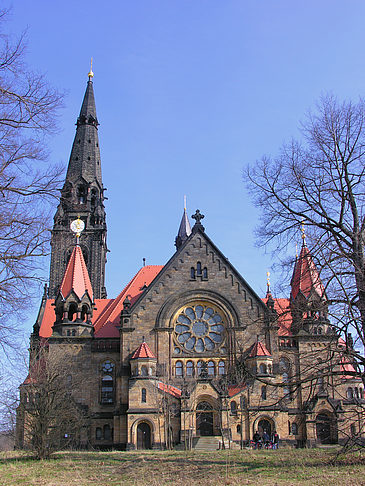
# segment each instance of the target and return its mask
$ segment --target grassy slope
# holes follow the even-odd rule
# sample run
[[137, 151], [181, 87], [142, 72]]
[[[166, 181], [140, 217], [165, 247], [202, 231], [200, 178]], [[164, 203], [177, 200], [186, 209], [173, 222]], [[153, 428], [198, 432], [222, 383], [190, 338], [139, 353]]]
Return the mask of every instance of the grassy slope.
[[335, 461], [334, 453], [318, 450], [248, 451], [219, 451], [211, 453], [160, 452], [62, 452], [55, 454], [53, 458], [47, 461], [35, 461], [27, 457], [23, 452], [0, 453], [0, 485], [35, 485], [60, 486], [93, 484], [97, 486], [124, 485], [152, 486], [163, 485], [235, 485], [256, 484], [261, 486], [290, 485], [318, 485], [365, 486], [365, 457], [350, 454]]

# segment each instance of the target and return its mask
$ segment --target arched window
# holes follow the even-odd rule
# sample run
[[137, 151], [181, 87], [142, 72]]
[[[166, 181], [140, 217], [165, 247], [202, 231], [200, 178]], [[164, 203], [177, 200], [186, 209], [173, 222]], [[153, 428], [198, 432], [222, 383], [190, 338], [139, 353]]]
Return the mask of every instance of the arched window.
[[195, 268], [193, 267], [191, 267], [191, 279], [195, 280], [196, 278], [195, 272]]
[[106, 424], [103, 428], [104, 436], [104, 440], [109, 441], [111, 440], [111, 429], [110, 425]]
[[261, 398], [262, 400], [266, 400], [267, 398], [267, 388], [266, 386], [262, 386], [261, 389]]
[[71, 303], [69, 307], [68, 316], [68, 320], [70, 321], [74, 321], [74, 320], [77, 316], [77, 305], [75, 303]]
[[354, 396], [353, 394], [353, 390], [350, 386], [347, 390], [347, 398], [351, 400], [351, 398], [352, 400]]
[[266, 364], [260, 364], [259, 368], [260, 374], [267, 374], [267, 368]]
[[320, 327], [318, 327], [318, 335], [321, 335], [322, 333], [322, 328]]
[[200, 276], [202, 275], [202, 269], [201, 262], [197, 262], [197, 275]]
[[297, 423], [293, 422], [291, 426], [291, 433], [294, 435], [298, 435], [298, 427]]
[[283, 357], [280, 360], [279, 364], [280, 370], [281, 373], [285, 372], [289, 372], [290, 368], [291, 368], [291, 364], [289, 360], [287, 358]]
[[203, 272], [203, 279], [208, 279], [208, 274], [207, 267], [204, 267]]
[[114, 364], [109, 360], [107, 360], [101, 364], [101, 396], [100, 400], [102, 404], [112, 404], [114, 401]]
[[231, 411], [231, 414], [236, 415], [237, 413], [237, 403], [235, 401], [231, 401], [230, 407]]
[[208, 364], [207, 368], [208, 370], [208, 375], [210, 376], [214, 376], [215, 374], [215, 365], [213, 361], [209, 361]]
[[237, 425], [236, 429], [237, 433], [241, 433], [241, 425]]
[[192, 361], [188, 361], [186, 365], [186, 375], [191, 377], [194, 376], [194, 365]]
[[142, 367], [141, 365], [141, 376], [148, 376], [148, 371], [147, 367], [143, 365]]
[[141, 401], [142, 403], [146, 403], [147, 399], [146, 401], [146, 389], [144, 388], [142, 388], [141, 393]]
[[316, 335], [317, 335], [317, 327], [314, 327], [313, 330], [313, 334]]
[[96, 440], [102, 440], [102, 429], [99, 427], [97, 427], [95, 432], [95, 436]]
[[203, 366], [203, 361], [199, 361], [197, 364], [197, 375], [199, 376], [201, 374]]
[[225, 375], [225, 363], [224, 361], [220, 361], [218, 365], [218, 374], [221, 375]]
[[183, 363], [181, 361], [177, 361], [175, 367], [175, 375], [178, 376], [183, 376]]
[[86, 198], [87, 190], [85, 186], [81, 185], [79, 185], [77, 189], [77, 193], [78, 203], [81, 204], [85, 204], [86, 202]]
[[354, 390], [354, 396], [357, 400], [359, 397], [359, 392], [357, 387], [355, 387]]
[[81, 319], [84, 323], [87, 319], [87, 316], [89, 312], [88, 306], [86, 304], [82, 306], [81, 315]]

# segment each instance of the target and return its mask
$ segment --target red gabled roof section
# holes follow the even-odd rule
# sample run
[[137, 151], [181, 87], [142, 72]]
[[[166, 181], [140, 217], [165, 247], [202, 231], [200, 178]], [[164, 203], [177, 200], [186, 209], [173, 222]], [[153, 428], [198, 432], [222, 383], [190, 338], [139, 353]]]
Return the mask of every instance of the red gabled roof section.
[[156, 359], [155, 355], [153, 353], [150, 349], [146, 342], [144, 342], [140, 344], [140, 345], [136, 350], [133, 355], [131, 359], [148, 358], [152, 358]]
[[320, 278], [319, 274], [312, 257], [307, 246], [303, 244], [300, 254], [296, 261], [291, 282], [291, 296], [294, 300], [300, 292], [307, 300], [313, 290], [321, 298], [325, 297], [325, 290]]
[[[164, 266], [150, 265], [141, 268], [116, 299], [95, 299], [95, 307], [93, 314], [92, 322], [94, 326], [95, 337], [100, 338], [119, 338], [119, 332], [118, 327], [120, 323], [120, 314], [123, 307], [124, 300], [128, 296], [132, 305], [139, 298], [143, 291], [145, 286], [149, 286], [150, 284], [162, 269]], [[53, 298], [46, 301], [45, 309], [40, 327], [39, 335], [43, 338], [49, 338], [52, 334], [52, 328], [55, 321], [54, 302]], [[65, 273], [65, 277], [71, 261], [70, 257], [70, 261]], [[71, 280], [68, 277], [67, 281]]]
[[141, 268], [123, 290], [101, 314], [95, 319], [93, 318], [95, 337], [100, 338], [108, 338], [119, 337], [119, 331], [117, 327], [120, 323], [120, 315], [123, 308], [123, 303], [127, 296], [129, 299], [132, 306], [142, 294], [145, 286], [149, 286], [162, 269], [164, 266], [156, 265], [148, 265]]
[[182, 391], [176, 387], [162, 383], [163, 382], [158, 382], [158, 384], [157, 385], [160, 390], [170, 394], [171, 395], [177, 398], [180, 398], [182, 393]]
[[228, 386], [228, 395], [230, 398], [234, 396], [242, 391], [246, 388], [246, 384], [242, 384], [244, 385], [232, 385]]
[[[343, 373], [342, 379], [361, 381], [361, 379], [356, 372], [354, 366], [350, 363], [346, 357], [342, 357], [341, 360], [340, 368]], [[357, 376], [354, 375], [356, 374]]]
[[[292, 334], [291, 328], [292, 324], [292, 317], [290, 307], [290, 300], [285, 298], [275, 298], [274, 301], [274, 309], [277, 313], [278, 318], [276, 322], [279, 328], [278, 333], [279, 336], [291, 336]], [[267, 304], [267, 296], [263, 300], [264, 303]]]
[[250, 358], [254, 358], [260, 356], [271, 356], [271, 355], [264, 344], [258, 341], [252, 346], [252, 347], [251, 351], [249, 355]]
[[88, 272], [80, 246], [76, 245], [73, 250], [60, 286], [60, 292], [65, 299], [73, 290], [80, 300], [81, 300], [86, 291], [92, 301], [93, 299], [93, 292], [91, 283]]

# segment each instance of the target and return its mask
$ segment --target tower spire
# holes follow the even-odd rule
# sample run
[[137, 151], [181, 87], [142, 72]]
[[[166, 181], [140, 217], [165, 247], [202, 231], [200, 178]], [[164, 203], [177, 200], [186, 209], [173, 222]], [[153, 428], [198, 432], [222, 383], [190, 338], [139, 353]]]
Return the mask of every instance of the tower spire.
[[178, 233], [175, 239], [175, 245], [178, 250], [190, 235], [192, 232], [186, 208], [186, 196], [184, 196], [184, 209], [183, 214], [179, 228]]
[[56, 297], [65, 271], [67, 262], [72, 252], [74, 245], [74, 240], [70, 230], [70, 221], [79, 219], [85, 224], [85, 229], [79, 241], [91, 280], [95, 299], [106, 297], [106, 293], [104, 285], [105, 278], [106, 242], [106, 217], [104, 205], [104, 189], [102, 179], [98, 131], [98, 124], [93, 85], [92, 61], [86, 88], [76, 126], [76, 132], [71, 151], [65, 182], [61, 192], [61, 199], [55, 215], [51, 243], [52, 249], [50, 274], [49, 297]]

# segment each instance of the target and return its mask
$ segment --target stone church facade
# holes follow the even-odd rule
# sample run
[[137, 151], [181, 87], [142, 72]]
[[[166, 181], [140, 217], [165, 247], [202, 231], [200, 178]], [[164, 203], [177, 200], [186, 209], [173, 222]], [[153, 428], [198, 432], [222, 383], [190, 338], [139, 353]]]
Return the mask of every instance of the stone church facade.
[[[116, 298], [107, 298], [105, 287], [106, 223], [98, 132], [92, 77], [90, 73], [77, 125], [67, 173], [55, 217], [51, 240], [52, 250], [49, 287], [43, 298], [31, 338], [31, 363], [41, 347], [51, 354], [55, 348], [65, 350], [65, 356], [71, 356], [70, 373], [77, 369], [84, 377], [77, 396], [89, 416], [87, 430], [79, 440], [81, 446], [123, 449], [169, 447], [179, 443], [192, 447], [200, 436], [219, 437], [227, 443], [246, 444], [256, 431], [271, 433], [276, 430], [283, 442], [297, 446], [342, 442], [352, 435], [361, 435], [363, 424], [361, 409], [364, 402], [363, 385], [356, 373], [348, 352], [351, 346], [336, 334], [327, 316], [327, 300], [322, 283], [304, 239], [302, 249], [294, 264], [290, 298], [274, 299], [268, 286], [266, 296], [259, 297], [207, 235], [203, 223], [204, 216], [198, 211], [191, 217], [196, 221], [192, 228], [185, 208], [175, 241], [176, 251], [164, 266], [152, 265], [143, 266]], [[20, 388], [22, 406], [18, 411], [17, 438], [19, 447], [26, 447], [25, 420], [28, 389], [32, 373], [31, 365], [29, 375]], [[79, 218], [85, 227], [77, 241], [69, 223]]]

